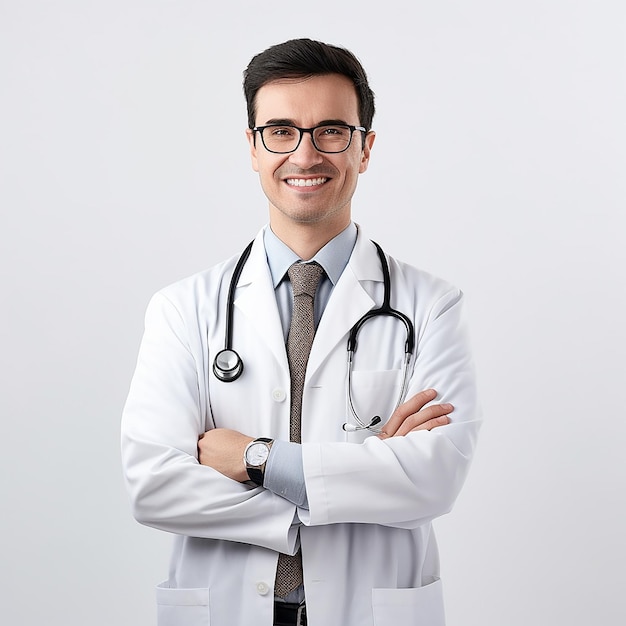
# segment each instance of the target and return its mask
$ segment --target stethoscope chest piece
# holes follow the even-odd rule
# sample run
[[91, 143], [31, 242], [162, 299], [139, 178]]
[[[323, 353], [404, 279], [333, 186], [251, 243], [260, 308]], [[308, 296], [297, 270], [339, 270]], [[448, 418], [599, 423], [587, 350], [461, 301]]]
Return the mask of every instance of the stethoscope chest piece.
[[237, 379], [243, 371], [243, 362], [237, 352], [231, 349], [226, 348], [217, 353], [213, 365], [213, 372], [218, 379], [223, 382], [231, 382]]

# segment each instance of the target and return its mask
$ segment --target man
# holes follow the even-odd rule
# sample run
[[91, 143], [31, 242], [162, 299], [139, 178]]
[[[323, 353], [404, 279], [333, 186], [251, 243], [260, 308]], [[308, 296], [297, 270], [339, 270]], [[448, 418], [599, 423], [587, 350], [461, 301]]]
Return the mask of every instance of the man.
[[[382, 254], [351, 219], [351, 202], [359, 174], [366, 172], [374, 142], [374, 99], [359, 61], [347, 50], [305, 39], [277, 44], [253, 58], [244, 75], [249, 121], [248, 138], [252, 161], [269, 202], [269, 224], [256, 236], [248, 256], [238, 256], [158, 292], [148, 307], [144, 337], [123, 418], [122, 449], [127, 482], [137, 521], [175, 534], [169, 579], [156, 590], [160, 626], [301, 625], [320, 626], [443, 625], [444, 619], [437, 550], [430, 521], [449, 511], [465, 479], [479, 427], [473, 370], [462, 311], [464, 297], [454, 286]], [[347, 342], [352, 326], [356, 325], [352, 363], [346, 366]], [[380, 307], [383, 314], [366, 318]]]

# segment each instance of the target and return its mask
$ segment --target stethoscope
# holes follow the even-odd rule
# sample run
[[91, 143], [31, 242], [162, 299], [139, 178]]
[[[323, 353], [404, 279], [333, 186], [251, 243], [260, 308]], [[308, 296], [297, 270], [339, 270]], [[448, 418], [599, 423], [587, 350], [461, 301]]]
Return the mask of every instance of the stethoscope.
[[[378, 316], [388, 316], [399, 320], [405, 326], [406, 336], [402, 374], [402, 383], [394, 411], [400, 404], [404, 396], [408, 382], [409, 364], [415, 345], [414, 327], [411, 320], [403, 313], [390, 306], [391, 286], [389, 266], [382, 248], [373, 241], [382, 265], [384, 286], [384, 294], [382, 306], [369, 311], [356, 322], [350, 331], [347, 344], [348, 362], [348, 376], [347, 393], [348, 405], [355, 423], [343, 423], [343, 429], [347, 432], [354, 432], [365, 429], [378, 435], [382, 430], [376, 426], [381, 422], [381, 416], [374, 416], [367, 424], [362, 420], [355, 408], [352, 395], [352, 376], [354, 356], [357, 346], [358, 333], [367, 322]], [[241, 254], [234, 269], [228, 290], [225, 333], [225, 346], [216, 356], [213, 363], [213, 373], [220, 382], [232, 382], [239, 378], [244, 368], [242, 359], [232, 347], [232, 336], [235, 290], [244, 266], [250, 254], [253, 243], [252, 241]]]

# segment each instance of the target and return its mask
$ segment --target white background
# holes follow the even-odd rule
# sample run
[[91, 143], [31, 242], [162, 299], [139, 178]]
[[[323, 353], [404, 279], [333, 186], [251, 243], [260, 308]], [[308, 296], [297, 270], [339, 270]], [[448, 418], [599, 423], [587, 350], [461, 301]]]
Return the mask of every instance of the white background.
[[144, 308], [154, 290], [240, 251], [267, 219], [266, 202], [248, 160], [241, 73], [252, 55], [287, 38], [307, 36], [351, 48], [364, 63], [377, 96], [377, 144], [354, 201], [354, 218], [390, 253], [458, 284], [467, 294], [486, 421], [471, 474], [453, 512], [437, 522], [449, 626], [621, 625], [625, 623], [625, 330], [626, 13], [620, 0], [451, 0], [379, 3], [320, 1], [314, 3], [135, 0], [0, 0], [0, 96], [1, 456], [2, 623], [10, 625], [150, 626], [154, 619], [153, 586], [166, 576], [170, 536], [139, 526], [131, 517], [119, 467], [119, 422], [142, 331]]

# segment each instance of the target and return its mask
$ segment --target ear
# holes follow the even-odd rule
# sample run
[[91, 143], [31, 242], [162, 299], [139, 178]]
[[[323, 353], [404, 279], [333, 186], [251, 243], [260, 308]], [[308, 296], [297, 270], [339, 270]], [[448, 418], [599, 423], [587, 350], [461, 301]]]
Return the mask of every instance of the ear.
[[366, 135], [363, 141], [363, 146], [360, 165], [359, 169], [359, 173], [363, 173], [367, 170], [369, 162], [371, 150], [373, 146], [375, 139], [376, 135], [374, 131], [369, 131]]
[[259, 172], [257, 157], [257, 151], [255, 143], [255, 137], [256, 133], [251, 129], [247, 128], [246, 131], [246, 135], [249, 143], [251, 159], [252, 167], [255, 172]]

